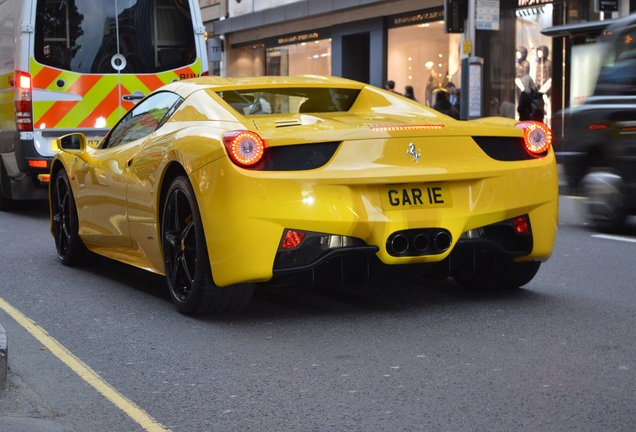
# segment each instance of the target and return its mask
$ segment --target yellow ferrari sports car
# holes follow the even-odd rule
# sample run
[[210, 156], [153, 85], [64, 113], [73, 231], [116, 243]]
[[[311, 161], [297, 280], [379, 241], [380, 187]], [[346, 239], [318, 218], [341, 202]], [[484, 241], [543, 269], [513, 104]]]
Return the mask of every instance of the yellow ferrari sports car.
[[87, 146], [86, 136], [78, 132], [60, 138], [51, 169], [50, 196], [51, 229], [60, 261], [66, 265], [78, 264], [94, 253], [166, 276], [170, 297], [180, 312], [190, 314], [232, 311], [245, 307], [257, 286], [312, 282], [362, 284], [371, 279], [434, 275], [451, 278], [466, 288], [495, 289], [517, 288], [528, 283], [552, 253], [557, 229], [558, 199], [557, 169], [551, 144], [552, 134], [544, 124], [494, 117], [468, 121], [457, 121], [409, 99], [366, 84], [339, 78], [307, 76], [239, 78], [206, 77], [171, 83], [149, 95], [124, 116], [96, 148]]

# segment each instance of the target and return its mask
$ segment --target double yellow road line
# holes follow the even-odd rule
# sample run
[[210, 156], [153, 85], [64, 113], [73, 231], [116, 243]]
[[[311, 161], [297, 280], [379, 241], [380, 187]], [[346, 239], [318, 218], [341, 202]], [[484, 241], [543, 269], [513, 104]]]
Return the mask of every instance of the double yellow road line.
[[3, 310], [32, 335], [46, 348], [80, 377], [133, 420], [147, 431], [152, 432], [158, 432], [171, 431], [165, 427], [154, 419], [138, 406], [120, 393], [103, 379], [98, 374], [52, 337], [45, 330], [8, 303], [4, 299], [0, 298], [0, 309]]

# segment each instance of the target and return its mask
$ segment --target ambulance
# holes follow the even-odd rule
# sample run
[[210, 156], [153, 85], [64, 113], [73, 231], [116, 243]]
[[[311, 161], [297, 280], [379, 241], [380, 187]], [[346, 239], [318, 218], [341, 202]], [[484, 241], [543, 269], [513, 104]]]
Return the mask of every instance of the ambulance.
[[7, 210], [18, 200], [46, 199], [50, 162], [56, 151], [55, 139], [70, 132], [82, 131], [93, 145], [97, 145], [106, 132], [138, 101], [150, 92], [169, 82], [209, 74], [205, 38], [198, 0], [0, 0], [0, 210]]

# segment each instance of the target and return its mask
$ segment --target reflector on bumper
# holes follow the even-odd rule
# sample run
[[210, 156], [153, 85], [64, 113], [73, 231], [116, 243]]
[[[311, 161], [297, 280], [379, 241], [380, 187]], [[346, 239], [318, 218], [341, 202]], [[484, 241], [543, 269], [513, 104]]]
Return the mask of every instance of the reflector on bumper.
[[[368, 245], [362, 240], [358, 238], [340, 235], [293, 230], [287, 229], [284, 233], [275, 258], [274, 265], [274, 271], [299, 270], [304, 270], [315, 266], [335, 256], [354, 254], [372, 254], [378, 251], [378, 247]], [[300, 233], [305, 234], [302, 240], [294, 249], [289, 249], [288, 242], [290, 235], [294, 238], [298, 238]]]

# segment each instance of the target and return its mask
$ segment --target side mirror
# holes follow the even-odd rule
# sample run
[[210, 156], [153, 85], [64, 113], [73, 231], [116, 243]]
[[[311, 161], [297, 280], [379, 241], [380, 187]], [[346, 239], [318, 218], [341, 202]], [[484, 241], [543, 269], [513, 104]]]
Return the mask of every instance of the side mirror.
[[95, 162], [91, 154], [87, 150], [88, 141], [86, 137], [83, 133], [70, 133], [72, 134], [65, 135], [57, 139], [56, 141], [58, 148], [62, 151], [76, 156], [88, 164], [93, 164]]
[[71, 133], [63, 136], [56, 140], [58, 148], [69, 153], [76, 154], [80, 154], [86, 151], [87, 139], [85, 135], [81, 133]]

